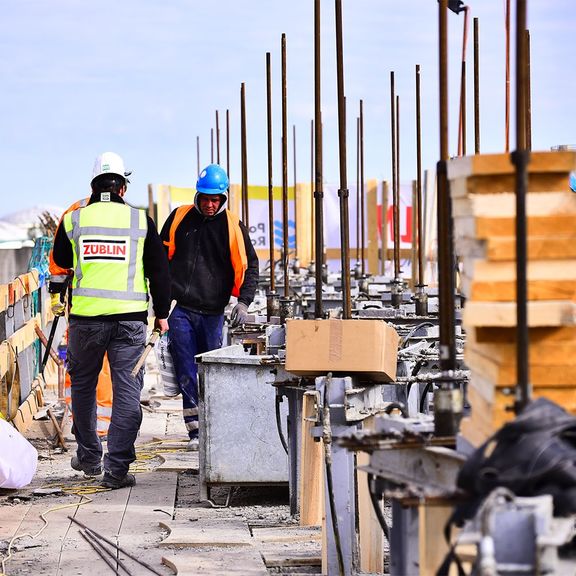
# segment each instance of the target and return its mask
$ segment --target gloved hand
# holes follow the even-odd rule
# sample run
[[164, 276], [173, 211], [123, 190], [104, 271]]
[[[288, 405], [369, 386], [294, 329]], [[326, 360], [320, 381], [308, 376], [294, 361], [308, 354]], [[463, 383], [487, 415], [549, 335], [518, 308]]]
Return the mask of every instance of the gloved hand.
[[245, 303], [238, 302], [231, 312], [231, 326], [235, 327], [240, 325], [246, 323], [248, 315], [248, 307]]
[[50, 293], [51, 305], [51, 310], [55, 316], [60, 316], [64, 315], [66, 307], [66, 303], [65, 298], [63, 298], [61, 293]]

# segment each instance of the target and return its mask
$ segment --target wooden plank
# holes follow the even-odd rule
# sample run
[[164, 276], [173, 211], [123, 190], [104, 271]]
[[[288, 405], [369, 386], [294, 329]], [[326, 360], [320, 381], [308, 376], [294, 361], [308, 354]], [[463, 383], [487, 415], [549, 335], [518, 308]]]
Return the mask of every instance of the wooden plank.
[[463, 436], [473, 447], [478, 447], [486, 441], [490, 435], [490, 434], [482, 430], [473, 420], [472, 416], [467, 416], [461, 420], [459, 434]]
[[[478, 372], [498, 386], [515, 386], [517, 381], [516, 374], [516, 367], [515, 363], [501, 365], [469, 349], [465, 349], [464, 354], [465, 362], [469, 368]], [[564, 365], [555, 365], [553, 366], [531, 366], [530, 371], [530, 379], [533, 386], [550, 387], [564, 387], [573, 388], [576, 382], [576, 366]]]
[[43, 404], [42, 391], [39, 381], [35, 380], [32, 384], [32, 390], [25, 400], [20, 405], [16, 414], [12, 420], [12, 424], [22, 433], [26, 431], [35, 414]]
[[[516, 326], [516, 302], [477, 302], [467, 301], [463, 310], [463, 323], [466, 328], [475, 326], [486, 327], [511, 327]], [[530, 327], [576, 326], [576, 306], [572, 301], [550, 300], [548, 301], [540, 301], [528, 302], [528, 325]]]
[[[529, 339], [530, 343], [576, 342], [576, 326], [560, 326], [558, 327], [535, 327], [529, 329]], [[495, 343], [512, 344], [516, 342], [517, 338], [517, 332], [515, 328], [497, 328], [478, 327], [467, 330], [467, 341], [471, 339], [475, 342], [480, 343]]]
[[[516, 261], [516, 241], [514, 237], [497, 237], [485, 239], [481, 239], [466, 237], [455, 237], [455, 249], [458, 256], [484, 259], [491, 262], [500, 261]], [[553, 260], [576, 259], [576, 231], [571, 235], [547, 237], [539, 236], [527, 236], [527, 254], [529, 260]]]
[[[371, 456], [367, 453], [360, 451], [357, 455], [357, 475], [358, 529], [358, 533], [361, 571], [369, 573], [382, 573], [384, 568], [384, 535], [373, 506], [368, 487], [367, 474], [360, 467], [369, 465]], [[363, 430], [369, 431], [374, 430], [374, 416], [370, 416], [363, 421]]]
[[198, 452], [193, 452], [184, 450], [183, 452], [173, 453], [157, 454], [164, 461], [156, 469], [160, 471], [164, 471], [183, 472], [189, 470], [198, 470], [199, 466], [199, 459]]
[[419, 526], [419, 576], [435, 576], [448, 551], [448, 545], [445, 540], [443, 528], [450, 517], [454, 507], [447, 505], [443, 506], [433, 505], [425, 502], [418, 507], [419, 516], [418, 520]]
[[32, 318], [23, 326], [14, 332], [7, 340], [14, 348], [20, 352], [34, 343], [37, 339], [35, 328], [40, 325], [40, 314], [38, 314], [33, 318]]
[[[266, 547], [259, 549], [266, 567], [270, 568], [279, 567], [286, 567], [321, 566], [320, 546], [316, 546], [315, 548], [307, 550], [302, 550], [301, 548], [291, 549], [282, 548], [280, 551], [276, 546], [269, 549]], [[293, 574], [292, 569], [289, 574]]]
[[280, 543], [321, 541], [321, 527], [293, 526], [284, 526], [264, 527], [252, 526], [252, 535], [256, 542], [264, 543], [271, 542]]
[[300, 526], [321, 525], [323, 509], [323, 449], [322, 442], [315, 442], [312, 436], [312, 430], [314, 426], [316, 393], [311, 391], [303, 393], [301, 432], [301, 440], [300, 463], [301, 467], [299, 488], [300, 516]]
[[205, 551], [200, 550], [193, 553], [177, 555], [164, 555], [162, 559], [163, 564], [170, 567], [178, 576], [196, 576], [200, 574], [204, 576], [268, 576], [268, 571], [258, 551], [251, 548], [233, 549]]
[[[481, 154], [462, 157], [452, 159], [447, 163], [448, 177], [451, 180], [456, 178], [477, 175], [513, 174], [515, 170], [510, 158], [510, 154], [500, 153], [498, 154]], [[571, 151], [538, 151], [531, 152], [528, 167], [529, 174], [544, 172], [563, 172], [568, 173], [576, 169], [576, 153]]]
[[20, 527], [23, 521], [32, 505], [31, 503], [21, 503], [13, 505], [4, 502], [0, 507], [0, 541], [9, 542], [14, 536], [20, 532]]
[[[497, 237], [504, 237], [511, 238], [515, 237], [515, 217], [480, 217], [469, 216], [454, 219], [455, 236], [472, 238], [487, 239]], [[571, 235], [575, 234], [575, 221], [573, 215], [552, 215], [548, 216], [532, 216], [527, 219], [527, 229], [528, 237], [535, 236], [553, 237], [558, 236]]]
[[[450, 193], [453, 198], [464, 198], [472, 194], [492, 194], [513, 193], [515, 190], [515, 174], [508, 174], [506, 175], [482, 175], [466, 177], [460, 177], [450, 181]], [[567, 190], [569, 177], [567, 172], [553, 172], [549, 173], [538, 173], [530, 174], [528, 182], [528, 193], [540, 192], [544, 193], [559, 192], [563, 192]]]
[[170, 532], [169, 536], [159, 543], [160, 548], [171, 546], [180, 548], [187, 547], [201, 547], [205, 546], [218, 547], [251, 546], [251, 539], [249, 530], [245, 522], [231, 517], [224, 523], [219, 519], [199, 518], [193, 522], [189, 521], [176, 521], [162, 520], [158, 524]]
[[[454, 198], [452, 202], [452, 214], [454, 218], [469, 217], [495, 217], [510, 218], [515, 217], [515, 193], [502, 193], [500, 194], [489, 194], [477, 195], [465, 198]], [[526, 195], [526, 214], [527, 218], [536, 217], [576, 214], [576, 194], [568, 192], [530, 193]]]
[[[493, 280], [480, 281], [472, 280], [462, 273], [461, 278], [460, 288], [463, 294], [469, 299], [475, 301], [506, 302], [514, 302], [516, 299], [516, 282], [513, 280], [507, 281], [503, 280], [499, 281]], [[558, 298], [576, 301], [576, 281], [572, 279], [559, 279], [557, 280], [528, 280], [527, 285], [527, 296], [529, 301], [548, 301], [553, 298]]]
[[[465, 258], [463, 261], [463, 269], [465, 274], [471, 279], [475, 281], [510, 281], [516, 279], [516, 266], [515, 262], [490, 262], [483, 260], [477, 260], [470, 258]], [[576, 280], [576, 260], [537, 260], [527, 263], [527, 276], [528, 280], [546, 280], [550, 279], [567, 280]]]

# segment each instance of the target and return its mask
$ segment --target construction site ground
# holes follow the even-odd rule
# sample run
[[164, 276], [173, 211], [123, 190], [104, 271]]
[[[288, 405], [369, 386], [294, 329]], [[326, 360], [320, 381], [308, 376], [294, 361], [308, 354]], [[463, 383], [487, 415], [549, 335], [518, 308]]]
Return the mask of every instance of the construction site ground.
[[[64, 419], [65, 450], [58, 444], [54, 425], [48, 416], [32, 421], [25, 435], [38, 451], [38, 469], [31, 483], [19, 490], [0, 490], [0, 574], [11, 576], [34, 574], [58, 576], [85, 576], [98, 574], [220, 575], [265, 576], [269, 574], [321, 574], [321, 531], [319, 527], [300, 527], [298, 518], [290, 515], [287, 486], [213, 486], [208, 501], [199, 501], [198, 452], [186, 452], [187, 438], [182, 417], [181, 399], [164, 397], [154, 357], [151, 353], [147, 360], [142, 402], [144, 417], [137, 443], [137, 459], [131, 469], [138, 481], [134, 487], [112, 490], [101, 489], [97, 479], [89, 479], [69, 466], [76, 449], [69, 418]], [[57, 406], [57, 390], [49, 386], [45, 392], [45, 402]], [[99, 543], [111, 550], [111, 555], [96, 552], [91, 542], [97, 547]], [[120, 552], [98, 536], [120, 547]], [[134, 557], [148, 565], [152, 570], [137, 562]], [[97, 533], [96, 541], [91, 537], [91, 530]]]

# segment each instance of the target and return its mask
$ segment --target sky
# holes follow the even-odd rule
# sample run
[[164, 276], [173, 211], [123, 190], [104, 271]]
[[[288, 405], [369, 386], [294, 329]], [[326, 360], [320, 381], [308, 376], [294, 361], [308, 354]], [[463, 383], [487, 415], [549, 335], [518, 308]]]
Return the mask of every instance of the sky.
[[[211, 162], [211, 133], [219, 113], [221, 164], [226, 164], [226, 109], [230, 118], [230, 181], [240, 183], [240, 87], [245, 82], [246, 98], [248, 183], [267, 185], [266, 78], [266, 52], [271, 53], [274, 160], [274, 185], [282, 185], [281, 130], [281, 36], [286, 33], [288, 157], [289, 185], [294, 180], [293, 126], [296, 130], [296, 177], [299, 182], [311, 181], [311, 121], [314, 115], [314, 0], [98, 0], [0, 0], [0, 90], [2, 97], [0, 152], [1, 192], [0, 217], [41, 203], [65, 207], [89, 193], [93, 162], [100, 152], [119, 152], [132, 174], [127, 200], [136, 205], [147, 205], [148, 185], [195, 186], [197, 174], [197, 137], [199, 142], [201, 168]], [[396, 92], [400, 100], [400, 178], [406, 183], [416, 177], [415, 65], [421, 66], [422, 168], [433, 169], [439, 157], [438, 100], [438, 3], [434, 0], [342, 0], [344, 77], [347, 112], [347, 172], [349, 184], [356, 182], [356, 119], [363, 99], [365, 178], [390, 179], [390, 71], [394, 71]], [[576, 75], [572, 67], [575, 61], [576, 3], [572, 0], [528, 0], [528, 25], [531, 41], [532, 150], [547, 150], [558, 144], [576, 145]], [[467, 152], [474, 150], [473, 117], [473, 17], [479, 21], [481, 153], [496, 153], [505, 151], [505, 0], [470, 0], [467, 58]], [[322, 0], [322, 107], [324, 130], [324, 182], [339, 183], [338, 121], [334, 0]], [[457, 154], [457, 123], [464, 16], [449, 12], [449, 154]], [[512, 16], [512, 74], [510, 148], [514, 148], [514, 12]]]

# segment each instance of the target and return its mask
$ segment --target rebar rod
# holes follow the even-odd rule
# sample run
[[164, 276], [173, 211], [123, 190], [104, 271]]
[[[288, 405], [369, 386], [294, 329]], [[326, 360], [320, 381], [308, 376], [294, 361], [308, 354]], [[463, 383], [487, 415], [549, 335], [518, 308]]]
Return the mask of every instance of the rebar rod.
[[314, 159], [315, 181], [314, 185], [315, 225], [315, 318], [323, 318], [322, 287], [323, 281], [324, 247], [323, 231], [324, 227], [323, 220], [323, 176], [322, 135], [321, 87], [321, 0], [315, 0], [314, 9], [314, 91], [315, 107], [314, 128], [315, 132], [314, 139], [315, 154]]
[[416, 65], [416, 152], [417, 168], [416, 189], [416, 195], [417, 203], [416, 207], [417, 221], [417, 249], [418, 265], [417, 286], [424, 287], [424, 242], [422, 200], [422, 158], [421, 135], [421, 74], [420, 65]]
[[346, 150], [346, 101], [344, 93], [343, 43], [342, 22], [342, 0], [335, 0], [336, 22], [337, 83], [338, 103], [339, 160], [340, 176], [340, 187], [338, 193], [340, 200], [341, 261], [341, 273], [343, 304], [342, 317], [346, 319], [351, 319], [351, 306], [349, 252], [349, 220], [348, 201], [349, 193], [347, 179]]
[[270, 291], [275, 292], [275, 270], [274, 227], [273, 168], [272, 120], [272, 95], [271, 72], [271, 57], [270, 52], [266, 52], [266, 71], [267, 93], [267, 146], [268, 168], [268, 204], [269, 212], [268, 216], [269, 236], [270, 283]]
[[230, 168], [230, 128], [229, 115], [229, 111], [227, 108], [226, 113], [226, 170], [228, 177], [229, 181], [231, 181]]
[[526, 212], [526, 195], [528, 188], [528, 174], [529, 152], [526, 146], [526, 94], [527, 82], [526, 75], [527, 71], [526, 60], [526, 20], [527, 4], [526, 0], [516, 0], [516, 6], [516, 149], [512, 156], [512, 161], [516, 168], [516, 222], [515, 226], [516, 238], [516, 283], [517, 305], [517, 329], [516, 333], [517, 345], [517, 378], [515, 412], [520, 413], [530, 401], [532, 392], [531, 387], [529, 369], [529, 339], [527, 309], [527, 235]]
[[359, 134], [360, 152], [360, 231], [361, 253], [361, 271], [363, 277], [365, 274], [365, 192], [364, 169], [364, 124], [363, 101], [361, 98], [360, 103]]
[[439, 328], [440, 360], [441, 371], [452, 371], [456, 367], [455, 324], [455, 309], [454, 296], [455, 280], [453, 238], [453, 227], [451, 215], [451, 201], [447, 176], [447, 162], [449, 158], [448, 133], [448, 49], [447, 18], [447, 0], [439, 0], [439, 89], [440, 111], [440, 160], [437, 165], [438, 223], [437, 233], [438, 257], [439, 308], [440, 316]]
[[396, 281], [400, 276], [400, 264], [399, 221], [398, 210], [399, 202], [397, 186], [397, 180], [396, 171], [397, 167], [396, 158], [396, 114], [395, 109], [396, 105], [395, 94], [395, 78], [394, 71], [390, 71], [390, 78], [391, 112], [391, 144], [392, 166], [392, 186], [393, 208], [392, 214], [394, 243], [394, 277]]
[[219, 166], [220, 164], [220, 136], [219, 117], [219, 113], [217, 109], [215, 112], [215, 119], [216, 129], [215, 127], [216, 135], [216, 162]]
[[479, 69], [479, 21], [477, 17], [473, 19], [474, 25], [474, 120], [475, 150], [475, 154], [480, 154], [480, 92]]
[[289, 295], [289, 239], [288, 228], [289, 222], [288, 199], [288, 177], [287, 154], [287, 143], [288, 139], [287, 130], [287, 90], [286, 67], [286, 36], [284, 32], [281, 37], [281, 77], [282, 79], [281, 92], [282, 137], [282, 195], [283, 217], [283, 261], [284, 295], [286, 299]]
[[246, 123], [246, 105], [245, 84], [244, 81], [241, 85], [241, 190], [242, 212], [242, 221], [249, 229], [248, 191], [247, 158], [247, 146]]
[[293, 185], [294, 201], [293, 199], [294, 215], [294, 259], [298, 258], [298, 209], [297, 186], [297, 156], [296, 149], [297, 151], [296, 140], [296, 127], [297, 126], [293, 125]]

